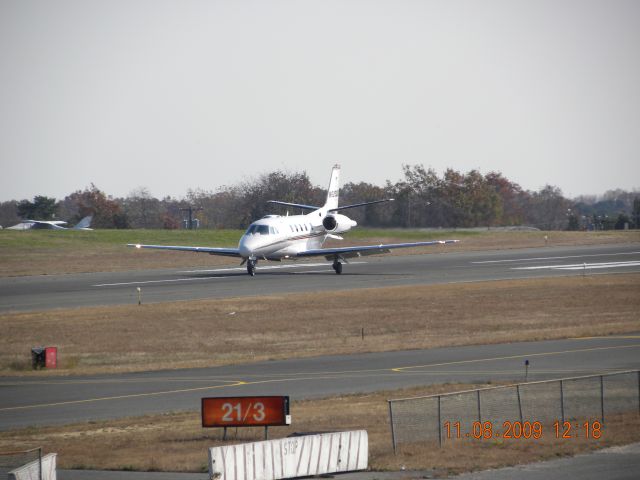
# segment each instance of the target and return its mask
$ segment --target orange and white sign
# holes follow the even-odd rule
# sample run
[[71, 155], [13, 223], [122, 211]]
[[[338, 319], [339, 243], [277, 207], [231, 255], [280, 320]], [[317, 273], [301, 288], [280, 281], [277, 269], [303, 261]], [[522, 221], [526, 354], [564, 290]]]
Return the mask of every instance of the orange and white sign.
[[260, 397], [220, 397], [202, 398], [201, 410], [202, 414], [202, 427], [262, 426], [286, 425], [290, 424], [289, 405], [289, 396], [262, 396]]

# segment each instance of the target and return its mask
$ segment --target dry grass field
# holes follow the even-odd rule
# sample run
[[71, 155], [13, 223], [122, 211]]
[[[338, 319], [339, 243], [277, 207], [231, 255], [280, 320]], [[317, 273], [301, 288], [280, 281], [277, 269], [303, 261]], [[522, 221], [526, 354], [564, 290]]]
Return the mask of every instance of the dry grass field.
[[30, 348], [35, 345], [57, 346], [60, 368], [46, 375], [93, 373], [196, 367], [319, 355], [396, 350], [614, 334], [639, 331], [640, 274], [616, 274], [443, 285], [396, 287], [315, 294], [290, 294], [244, 299], [238, 298], [154, 304], [65, 309], [0, 315], [0, 374], [30, 374]]
[[[269, 429], [269, 438], [279, 438], [298, 432], [364, 429], [368, 431], [370, 446], [369, 467], [374, 470], [428, 470], [430, 475], [439, 477], [468, 471], [506, 466], [569, 455], [604, 447], [640, 441], [640, 418], [636, 413], [608, 419], [600, 439], [556, 439], [552, 428], [545, 428], [542, 439], [486, 440], [465, 439], [449, 442], [441, 449], [435, 444], [401, 446], [398, 455], [393, 455], [386, 399], [454, 391], [477, 387], [482, 385], [452, 384], [369, 394], [341, 396], [324, 399], [293, 402], [291, 408], [293, 423], [290, 427], [273, 427]], [[224, 444], [220, 429], [203, 429], [200, 425], [200, 414], [193, 412], [120, 419], [56, 427], [33, 428], [0, 433], [0, 451], [23, 449], [44, 445], [47, 451], [58, 452], [58, 468], [71, 468], [158, 471], [207, 471], [207, 448]], [[228, 443], [234, 443], [263, 440], [263, 429], [230, 430]]]

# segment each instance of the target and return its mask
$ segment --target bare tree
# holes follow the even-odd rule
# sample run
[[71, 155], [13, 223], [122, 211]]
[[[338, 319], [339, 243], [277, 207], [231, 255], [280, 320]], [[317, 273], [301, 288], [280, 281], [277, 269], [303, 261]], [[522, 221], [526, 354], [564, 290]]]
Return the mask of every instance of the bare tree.
[[139, 187], [128, 194], [126, 198], [122, 200], [122, 208], [129, 220], [131, 227], [136, 228], [161, 228], [163, 225], [163, 215], [160, 201], [152, 196], [146, 187]]

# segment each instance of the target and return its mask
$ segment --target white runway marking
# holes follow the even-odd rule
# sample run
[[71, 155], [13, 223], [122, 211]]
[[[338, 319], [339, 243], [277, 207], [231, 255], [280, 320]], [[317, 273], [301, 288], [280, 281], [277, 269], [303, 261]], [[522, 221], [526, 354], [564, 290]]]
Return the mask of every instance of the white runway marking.
[[204, 278], [189, 278], [167, 279], [161, 280], [139, 281], [112, 283], [91, 285], [94, 287], [121, 286], [128, 285], [139, 285], [144, 284], [163, 283], [173, 282], [194, 281], [199, 281], [217, 279], [222, 279], [227, 277], [208, 277]]
[[293, 272], [293, 274], [300, 275], [300, 274], [317, 273], [324, 273], [328, 270], [324, 269], [322, 270], [310, 270], [302, 272]]
[[632, 261], [628, 262], [617, 262], [595, 263], [591, 263], [560, 265], [532, 266], [526, 267], [514, 267], [513, 270], [540, 270], [545, 269], [568, 270], [583, 270], [600, 269], [611, 268], [634, 267], [640, 266], [640, 261]]
[[476, 261], [470, 263], [475, 264], [503, 263], [524, 262], [532, 261], [551, 260], [560, 260], [574, 258], [599, 257], [610, 256], [631, 255], [635, 255], [640, 254], [640, 252], [622, 252], [624, 253], [602, 254], [592, 254], [578, 255], [564, 256], [548, 257], [526, 258], [516, 259], [498, 260]]

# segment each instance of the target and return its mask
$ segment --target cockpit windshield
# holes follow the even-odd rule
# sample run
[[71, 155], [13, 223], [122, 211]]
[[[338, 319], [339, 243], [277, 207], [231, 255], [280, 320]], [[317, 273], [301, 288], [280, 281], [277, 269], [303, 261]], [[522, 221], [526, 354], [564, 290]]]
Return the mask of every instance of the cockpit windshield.
[[267, 235], [271, 233], [274, 233], [274, 228], [267, 225], [263, 225], [253, 224], [248, 229], [245, 234], [247, 235], [252, 234]]

